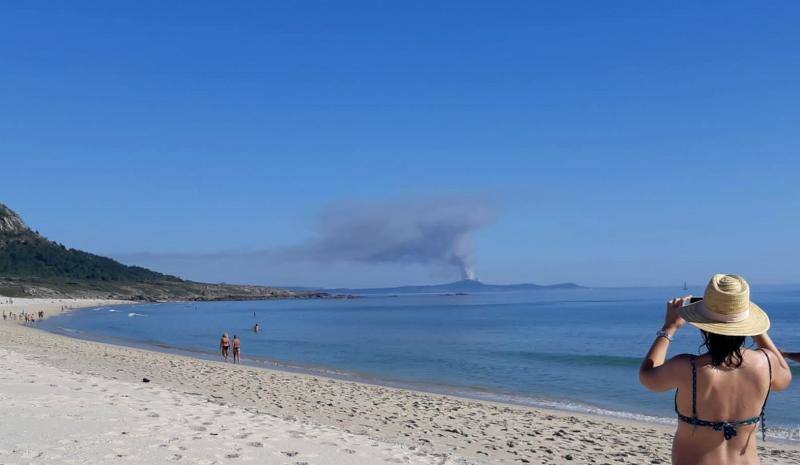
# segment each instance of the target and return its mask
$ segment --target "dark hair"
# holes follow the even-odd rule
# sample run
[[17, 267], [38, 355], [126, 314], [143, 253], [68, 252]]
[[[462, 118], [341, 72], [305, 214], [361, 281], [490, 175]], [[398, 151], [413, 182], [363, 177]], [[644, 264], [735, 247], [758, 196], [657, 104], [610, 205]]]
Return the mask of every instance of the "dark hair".
[[729, 336], [706, 332], [701, 330], [704, 341], [701, 347], [705, 346], [711, 358], [711, 363], [714, 367], [723, 365], [736, 368], [740, 367], [743, 361], [742, 348], [746, 338], [745, 336]]

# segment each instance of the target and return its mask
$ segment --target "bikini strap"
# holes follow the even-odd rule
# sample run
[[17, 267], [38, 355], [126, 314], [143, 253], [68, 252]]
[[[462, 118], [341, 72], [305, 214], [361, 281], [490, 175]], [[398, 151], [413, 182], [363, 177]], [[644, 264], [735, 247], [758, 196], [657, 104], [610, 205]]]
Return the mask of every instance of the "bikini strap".
[[695, 362], [695, 357], [693, 354], [690, 359], [690, 363], [692, 368], [692, 419], [697, 420], [696, 404], [697, 390], [697, 378]]
[[769, 379], [768, 390], [764, 402], [762, 406], [760, 417], [761, 417], [761, 422], [762, 440], [766, 442], [766, 434], [765, 413], [766, 407], [769, 397], [771, 390], [772, 376], [773, 378], [771, 361], [767, 352], [763, 348], [759, 348], [766, 358], [768, 363], [769, 375]]

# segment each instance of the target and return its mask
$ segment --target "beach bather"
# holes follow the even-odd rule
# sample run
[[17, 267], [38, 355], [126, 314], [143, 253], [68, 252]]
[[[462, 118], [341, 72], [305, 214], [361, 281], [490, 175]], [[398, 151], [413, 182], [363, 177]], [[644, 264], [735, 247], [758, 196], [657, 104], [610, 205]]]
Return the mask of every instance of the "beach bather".
[[[675, 409], [679, 421], [673, 442], [672, 463], [676, 465], [703, 465], [758, 464], [756, 433], [760, 423], [763, 440], [765, 435], [765, 413], [770, 392], [787, 389], [792, 379], [788, 365], [768, 335], [770, 321], [766, 313], [751, 301], [748, 283], [741, 276], [716, 274], [712, 277], [702, 299], [693, 299], [689, 296], [670, 300], [667, 304], [665, 322], [640, 367], [640, 381], [648, 389], [656, 392], [675, 390]], [[666, 360], [669, 345], [686, 321], [701, 330], [706, 352], [700, 355], [682, 354]], [[744, 345], [747, 336], [752, 336], [759, 349], [748, 350]]]
[[225, 362], [229, 361], [228, 360], [230, 345], [230, 340], [227, 333], [223, 333], [220, 342], [220, 350]]
[[234, 335], [233, 340], [233, 362], [236, 363], [240, 363], [240, 346], [241, 344], [239, 339], [237, 335]]

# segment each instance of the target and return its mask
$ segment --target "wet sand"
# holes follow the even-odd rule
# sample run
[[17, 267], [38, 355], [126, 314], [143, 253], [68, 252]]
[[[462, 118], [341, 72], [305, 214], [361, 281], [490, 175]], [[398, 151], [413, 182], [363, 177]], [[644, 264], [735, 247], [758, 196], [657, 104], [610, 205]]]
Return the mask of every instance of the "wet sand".
[[[193, 463], [229, 463], [246, 462], [298, 464], [347, 463], [532, 464], [669, 464], [673, 427], [588, 415], [514, 406], [223, 363], [74, 339], [7, 322], [0, 325], [0, 405], [5, 417], [17, 419], [0, 425], [0, 463], [160, 463], [171, 460]], [[763, 464], [800, 463], [800, 446], [769, 441], [760, 451]]]

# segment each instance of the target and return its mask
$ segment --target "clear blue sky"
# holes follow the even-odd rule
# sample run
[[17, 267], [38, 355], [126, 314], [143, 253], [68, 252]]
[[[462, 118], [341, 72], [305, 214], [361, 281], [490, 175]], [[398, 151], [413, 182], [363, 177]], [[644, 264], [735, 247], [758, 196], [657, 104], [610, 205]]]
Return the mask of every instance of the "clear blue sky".
[[[0, 200], [20, 212], [30, 225], [66, 245], [109, 255], [198, 279], [339, 286], [415, 283], [456, 279], [455, 272], [424, 264], [294, 263], [268, 259], [257, 265], [236, 266], [248, 251], [289, 249], [313, 237], [316, 218], [332, 202], [422, 202], [444, 198], [479, 198], [496, 206], [497, 218], [475, 230], [474, 261], [478, 277], [486, 281], [577, 282], [590, 285], [638, 285], [704, 282], [712, 272], [739, 272], [757, 283], [800, 283], [800, 52], [800, 2], [409, 2], [139, 2], [43, 2], [0, 5]], [[173, 260], [170, 254], [228, 254], [226, 266], [203, 264], [201, 258]]]

